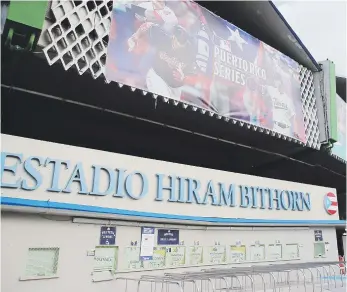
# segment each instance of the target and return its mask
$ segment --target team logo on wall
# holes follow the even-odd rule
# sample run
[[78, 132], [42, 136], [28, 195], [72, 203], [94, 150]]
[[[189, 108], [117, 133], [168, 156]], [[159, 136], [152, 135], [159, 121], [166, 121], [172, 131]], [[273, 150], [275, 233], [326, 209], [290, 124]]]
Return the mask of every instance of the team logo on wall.
[[333, 215], [337, 212], [338, 206], [337, 199], [336, 195], [330, 192], [329, 193], [325, 195], [324, 200], [324, 206], [326, 210], [329, 215]]

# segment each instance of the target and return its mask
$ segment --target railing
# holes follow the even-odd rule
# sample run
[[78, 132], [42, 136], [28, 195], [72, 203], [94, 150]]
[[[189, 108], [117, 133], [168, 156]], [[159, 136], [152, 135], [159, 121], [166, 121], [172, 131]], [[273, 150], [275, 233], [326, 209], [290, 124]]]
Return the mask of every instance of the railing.
[[263, 291], [296, 291], [311, 292], [337, 289], [345, 286], [346, 277], [340, 271], [340, 266], [341, 262], [310, 262], [306, 263], [262, 265], [257, 266], [235, 267], [205, 269], [200, 271], [193, 272], [171, 273], [166, 273], [163, 275], [143, 275], [136, 278], [116, 277], [117, 291], [128, 292], [191, 292], [242, 291], [248, 292]]

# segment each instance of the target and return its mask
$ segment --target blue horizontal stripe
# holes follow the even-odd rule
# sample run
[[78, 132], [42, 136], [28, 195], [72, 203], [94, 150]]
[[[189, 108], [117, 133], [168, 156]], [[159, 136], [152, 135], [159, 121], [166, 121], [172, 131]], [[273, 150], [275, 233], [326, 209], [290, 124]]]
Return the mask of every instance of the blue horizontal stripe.
[[206, 217], [168, 214], [136, 211], [94, 206], [48, 201], [35, 200], [18, 198], [5, 197], [1, 197], [1, 205], [3, 205], [43, 208], [52, 209], [77, 211], [81, 212], [100, 213], [105, 214], [129, 216], [153, 218], [161, 219], [182, 220], [217, 223], [226, 223], [249, 224], [280, 224], [291, 225], [304, 224], [308, 225], [319, 224], [327, 225], [346, 224], [346, 221], [342, 220], [280, 220], [258, 219], [227, 218]]
[[346, 276], [342, 275], [338, 275], [340, 276], [335, 276], [321, 277], [321, 279], [327, 279], [336, 280], [340, 280], [347, 281], [347, 280]]

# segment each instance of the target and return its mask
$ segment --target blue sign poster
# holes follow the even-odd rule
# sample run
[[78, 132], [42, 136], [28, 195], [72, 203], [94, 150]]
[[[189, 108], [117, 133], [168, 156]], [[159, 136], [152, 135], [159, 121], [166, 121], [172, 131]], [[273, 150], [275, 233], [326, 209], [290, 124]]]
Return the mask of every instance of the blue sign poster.
[[102, 226], [100, 232], [100, 245], [115, 245], [116, 233], [116, 227]]
[[153, 260], [154, 243], [155, 229], [152, 227], [142, 227], [141, 230], [141, 239], [140, 258], [143, 261]]
[[323, 241], [322, 230], [314, 230], [314, 233], [315, 241]]
[[158, 231], [157, 244], [160, 245], [178, 245], [179, 243], [179, 230], [173, 230], [163, 229], [159, 229]]

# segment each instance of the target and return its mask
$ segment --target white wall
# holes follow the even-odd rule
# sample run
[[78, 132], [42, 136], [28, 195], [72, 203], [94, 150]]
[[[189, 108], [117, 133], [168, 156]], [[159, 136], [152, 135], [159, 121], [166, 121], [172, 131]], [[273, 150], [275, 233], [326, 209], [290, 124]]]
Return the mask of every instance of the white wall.
[[[3, 292], [33, 292], [48, 291], [52, 292], [71, 291], [97, 292], [102, 291], [125, 291], [124, 286], [120, 286], [116, 280], [92, 283], [93, 257], [87, 255], [87, 250], [93, 250], [99, 242], [100, 230], [100, 225], [92, 224], [81, 224], [73, 223], [69, 217], [49, 217], [45, 215], [34, 215], [2, 212], [2, 236], [1, 240], [2, 248], [1, 252], [2, 272], [2, 280], [1, 287]], [[314, 259], [313, 254], [313, 248], [314, 236], [313, 229], [295, 228], [257, 228], [253, 230], [233, 230], [229, 231], [221, 230], [188, 230], [181, 226], [180, 235], [180, 240], [184, 240], [186, 246], [192, 246], [195, 240], [199, 240], [202, 246], [214, 245], [216, 239], [222, 245], [234, 244], [238, 239], [248, 246], [259, 240], [261, 244], [270, 244], [279, 239], [282, 244], [289, 243], [298, 243], [303, 245], [300, 252], [301, 257], [300, 261], [337, 261], [338, 257], [337, 253], [336, 234], [334, 228], [314, 228], [322, 230], [324, 242], [330, 242], [330, 248], [325, 259]], [[60, 247], [60, 253], [58, 274], [60, 278], [39, 280], [19, 281], [19, 277], [24, 275], [28, 249], [33, 247]], [[124, 255], [123, 251], [125, 246], [129, 246], [132, 240], [140, 241], [140, 227], [117, 226], [117, 232], [116, 245], [120, 247], [119, 264], [119, 270], [123, 269]], [[172, 272], [194, 270], [193, 268], [184, 268], [186, 269], [165, 270], [130, 273], [121, 274], [124, 276], [138, 276], [142, 274], [162, 274], [166, 272]], [[151, 290], [141, 290], [147, 292]]]
[[[325, 211], [323, 201], [325, 195], [329, 192], [337, 193], [335, 189], [259, 177], [166, 162], [141, 158], [47, 142], [6, 135], [2, 135], [2, 152], [23, 153], [23, 161], [30, 156], [41, 156], [44, 160], [51, 158], [69, 160], [71, 164], [71, 170], [62, 168], [59, 180], [59, 184], [63, 189], [70, 177], [76, 164], [82, 162], [88, 188], [91, 191], [93, 170], [91, 165], [95, 164], [115, 169], [126, 169], [128, 173], [136, 170], [145, 174], [148, 179], [148, 194], [137, 201], [126, 196], [122, 198], [117, 198], [111, 195], [103, 196], [84, 195], [78, 194], [79, 188], [78, 183], [73, 183], [71, 193], [53, 192], [46, 191], [51, 185], [53, 168], [51, 164], [38, 166], [36, 162], [31, 162], [43, 178], [42, 185], [33, 191], [28, 191], [21, 189], [2, 188], [2, 197], [36, 200], [43, 202], [48, 206], [54, 202], [74, 204], [80, 206], [95, 206], [119, 210], [134, 211], [161, 214], [223, 218], [269, 219], [276, 220], [339, 220], [338, 213], [330, 215]], [[168, 191], [164, 192], [164, 201], [155, 201], [157, 190], [157, 180], [155, 175], [159, 173], [197, 179], [201, 182], [201, 194], [205, 194], [208, 183], [211, 179], [218, 190], [218, 183], [224, 183], [227, 189], [230, 184], [235, 184], [235, 190], [236, 206], [212, 206], [210, 201], [208, 205], [167, 202], [169, 195]], [[240, 185], [255, 186], [309, 193], [311, 197], [311, 210], [298, 211], [269, 209], [253, 208], [240, 208]], [[25, 179], [30, 186], [34, 185], [33, 179], [24, 170], [23, 163], [18, 165], [18, 161], [12, 158], [7, 158], [4, 164], [9, 165], [17, 164], [17, 170], [15, 176], [8, 171], [4, 173], [2, 181], [14, 183], [18, 179]], [[108, 185], [108, 176], [104, 173], [100, 179], [100, 190], [106, 190]], [[140, 194], [140, 179], [135, 177], [133, 183], [133, 191]], [[170, 180], [166, 179], [165, 184], [169, 184]]]

